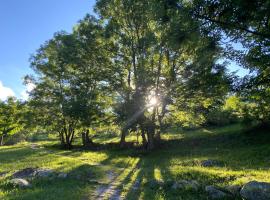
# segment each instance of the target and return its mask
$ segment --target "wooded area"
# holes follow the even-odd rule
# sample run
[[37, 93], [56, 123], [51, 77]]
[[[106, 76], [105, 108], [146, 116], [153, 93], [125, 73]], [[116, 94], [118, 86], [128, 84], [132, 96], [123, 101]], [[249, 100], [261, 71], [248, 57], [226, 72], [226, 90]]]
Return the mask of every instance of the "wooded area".
[[[30, 59], [31, 67], [35, 73], [24, 76], [25, 84], [32, 84], [34, 89], [30, 93], [29, 99], [24, 101], [11, 97], [6, 101], [0, 101], [0, 146], [11, 144], [48, 134], [57, 139], [62, 149], [98, 150], [114, 146], [127, 153], [134, 148], [153, 153], [159, 149], [167, 148], [165, 136], [172, 129], [188, 131], [239, 124], [246, 130], [269, 132], [270, 120], [270, 0], [247, 1], [243, 0], [219, 0], [215, 1], [201, 0], [96, 0], [94, 16], [88, 14], [74, 26], [72, 33], [62, 31], [55, 33], [54, 37], [43, 43]], [[249, 70], [249, 74], [241, 76], [229, 69], [229, 62], [233, 62], [242, 67]], [[104, 144], [94, 138], [106, 138], [108, 134], [116, 135], [118, 139], [112, 142], [108, 141]], [[126, 138], [133, 136], [132, 140]]]
[[[121, 129], [121, 146], [125, 146], [125, 136], [131, 131], [136, 131], [142, 138], [144, 148], [153, 149], [161, 134], [167, 126], [174, 125], [192, 128], [200, 126], [217, 125], [243, 120], [267, 124], [269, 120], [269, 7], [269, 1], [182, 1], [102, 1], [96, 3], [96, 17], [88, 15], [75, 25], [72, 33], [59, 32], [50, 40], [44, 43], [31, 58], [31, 66], [37, 74], [25, 76], [25, 84], [32, 84], [36, 87], [31, 93], [31, 97], [26, 103], [13, 99], [1, 103], [1, 145], [4, 138], [20, 129], [24, 131], [40, 128], [58, 134], [62, 145], [71, 148], [74, 136], [82, 133], [82, 141], [85, 146], [92, 144], [89, 130], [106, 124], [115, 125]], [[240, 78], [228, 71], [225, 59], [235, 60], [239, 65], [250, 70], [250, 74]], [[243, 50], [234, 49], [233, 44], [241, 44]]]

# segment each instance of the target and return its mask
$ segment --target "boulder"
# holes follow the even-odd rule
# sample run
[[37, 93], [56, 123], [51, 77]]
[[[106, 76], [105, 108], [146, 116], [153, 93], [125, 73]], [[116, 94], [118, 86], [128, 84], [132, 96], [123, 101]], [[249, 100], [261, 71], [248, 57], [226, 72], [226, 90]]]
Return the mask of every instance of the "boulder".
[[166, 180], [164, 183], [164, 187], [169, 188], [171, 188], [175, 183], [176, 182], [170, 179]]
[[152, 189], [156, 189], [164, 185], [164, 182], [159, 180], [154, 180], [156, 179], [152, 180], [147, 183], [150, 188]]
[[31, 149], [36, 150], [40, 148], [41, 147], [37, 144], [31, 144], [30, 147]]
[[231, 185], [224, 188], [234, 196], [239, 196], [240, 194], [241, 186], [237, 185]]
[[246, 200], [269, 200], [270, 198], [270, 183], [262, 182], [253, 181], [249, 182], [243, 186], [240, 192], [241, 197]]
[[35, 168], [26, 168], [24, 169], [23, 169], [14, 173], [12, 176], [14, 178], [19, 178], [23, 179], [24, 178], [28, 178], [34, 176], [34, 174], [37, 169]]
[[172, 185], [172, 189], [178, 189], [191, 190], [198, 191], [200, 186], [198, 182], [194, 180], [188, 180], [190, 181], [185, 180], [181, 180], [176, 182]]
[[132, 186], [133, 190], [138, 190], [139, 189], [141, 184], [141, 180], [139, 179], [135, 180], [135, 181]]
[[3, 177], [4, 177], [9, 173], [7, 172], [0, 172], [0, 178]]
[[38, 169], [34, 172], [34, 176], [37, 177], [39, 177], [44, 178], [52, 176], [54, 173], [54, 171], [50, 169]]
[[214, 186], [207, 186], [206, 185], [205, 190], [208, 194], [211, 199], [230, 199], [233, 197], [230, 194], [225, 192], [218, 188]]
[[27, 180], [19, 178], [16, 178], [11, 180], [8, 182], [14, 186], [14, 187], [18, 187], [23, 188], [31, 187], [31, 185]]
[[58, 176], [58, 178], [67, 178], [68, 175], [65, 173], [59, 173]]
[[208, 159], [210, 160], [205, 160], [201, 161], [201, 166], [204, 167], [218, 167], [222, 166], [222, 163], [219, 161], [215, 160], [212, 160]]

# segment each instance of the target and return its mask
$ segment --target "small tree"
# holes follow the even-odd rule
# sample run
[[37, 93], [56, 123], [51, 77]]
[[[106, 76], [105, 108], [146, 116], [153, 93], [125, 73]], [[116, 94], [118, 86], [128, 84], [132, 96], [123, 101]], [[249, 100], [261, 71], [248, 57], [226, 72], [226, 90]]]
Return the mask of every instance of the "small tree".
[[19, 108], [20, 104], [15, 98], [10, 97], [5, 101], [0, 101], [0, 145], [1, 147], [4, 143], [4, 138], [17, 132], [22, 128], [22, 123], [20, 123], [20, 112]]

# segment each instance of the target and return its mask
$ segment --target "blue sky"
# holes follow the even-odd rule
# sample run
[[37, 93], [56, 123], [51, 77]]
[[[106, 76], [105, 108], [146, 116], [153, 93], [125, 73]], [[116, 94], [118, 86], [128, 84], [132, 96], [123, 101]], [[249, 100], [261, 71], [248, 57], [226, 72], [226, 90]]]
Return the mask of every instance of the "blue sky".
[[13, 94], [20, 98], [24, 97], [20, 94], [25, 93], [26, 88], [22, 83], [22, 77], [27, 74], [32, 73], [29, 67], [29, 61], [30, 55], [34, 53], [39, 47], [39, 46], [52, 37], [55, 32], [62, 30], [70, 32], [78, 20], [84, 17], [86, 13], [92, 13], [94, 2], [94, 0], [0, 0], [0, 82], [0, 99], [5, 97], [4, 93]]
[[[78, 20], [84, 17], [87, 12], [93, 14], [92, 10], [95, 0], [0, 0], [0, 70], [0, 99], [5, 99], [7, 95], [15, 95], [19, 98], [25, 98], [27, 89], [23, 84], [22, 78], [27, 74], [31, 74], [32, 72], [29, 66], [29, 59], [31, 54], [35, 53], [39, 46], [52, 37], [55, 32], [62, 30], [70, 32]], [[246, 71], [238, 67], [233, 63], [229, 69], [234, 70], [240, 69], [238, 74], [242, 75], [246, 73]]]

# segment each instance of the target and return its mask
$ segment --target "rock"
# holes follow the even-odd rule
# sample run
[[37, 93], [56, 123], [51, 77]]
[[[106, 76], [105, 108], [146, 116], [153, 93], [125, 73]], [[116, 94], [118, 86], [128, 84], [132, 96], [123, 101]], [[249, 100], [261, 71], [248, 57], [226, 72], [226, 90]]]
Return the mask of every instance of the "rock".
[[67, 178], [68, 175], [65, 173], [59, 173], [58, 176], [58, 178]]
[[31, 149], [36, 150], [40, 148], [40, 146], [36, 144], [31, 144], [30, 147]]
[[220, 161], [214, 160], [204, 160], [202, 161], [201, 162], [201, 166], [204, 167], [218, 167], [222, 166], [222, 163]]
[[174, 182], [172, 186], [172, 189], [177, 190], [175, 189], [179, 189], [180, 186], [179, 185], [177, 182]]
[[164, 182], [159, 180], [154, 180], [156, 179], [149, 181], [148, 184], [151, 189], [155, 189], [159, 188], [159, 187], [164, 185]]
[[36, 177], [40, 177], [45, 178], [53, 175], [54, 171], [50, 169], [38, 169], [34, 172], [34, 176]]
[[83, 177], [79, 174], [80, 175], [76, 175], [75, 177], [77, 180], [81, 180], [82, 178]]
[[19, 178], [17, 178], [10, 180], [10, 182], [9, 183], [16, 187], [24, 188], [31, 187], [31, 185], [27, 180]]
[[230, 185], [232, 186], [228, 186], [224, 188], [233, 195], [235, 196], [239, 196], [240, 194], [241, 186], [237, 185]]
[[132, 186], [133, 190], [138, 190], [139, 189], [141, 184], [141, 180], [139, 179], [135, 180], [135, 181]]
[[198, 191], [200, 186], [198, 182], [194, 180], [186, 181], [188, 180], [181, 180], [177, 182], [176, 182], [172, 185], [172, 189], [178, 189], [191, 190]]
[[12, 176], [14, 178], [28, 178], [34, 176], [34, 174], [36, 170], [36, 168], [27, 168], [23, 169], [14, 173]]
[[174, 181], [170, 179], [169, 179], [165, 181], [164, 184], [165, 187], [170, 188], [174, 185], [175, 181]]
[[3, 177], [4, 177], [9, 173], [7, 172], [0, 172], [0, 178]]
[[87, 181], [91, 184], [97, 185], [101, 184], [99, 181], [95, 180], [89, 180]]
[[270, 198], [270, 183], [262, 182], [252, 181], [250, 182], [249, 182], [243, 186], [240, 192], [240, 194], [243, 199], [250, 200], [269, 200]]
[[225, 192], [214, 186], [207, 186], [206, 185], [205, 190], [208, 194], [211, 199], [231, 199], [232, 197], [231, 195]]

